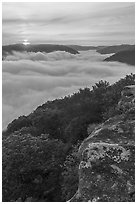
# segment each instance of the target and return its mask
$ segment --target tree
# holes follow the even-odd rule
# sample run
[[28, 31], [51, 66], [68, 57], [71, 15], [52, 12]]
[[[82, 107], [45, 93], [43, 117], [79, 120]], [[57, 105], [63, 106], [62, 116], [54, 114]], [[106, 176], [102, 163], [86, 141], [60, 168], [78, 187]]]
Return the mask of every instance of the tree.
[[19, 118], [14, 120], [8, 125], [7, 130], [10, 134], [11, 133], [20, 129], [23, 127], [30, 127], [32, 125], [31, 120], [29, 120], [27, 116], [20, 116]]
[[29, 134], [23, 134], [19, 131], [17, 131], [12, 134], [7, 137], [8, 138], [3, 138], [3, 201], [8, 202], [12, 200], [16, 201], [19, 197], [24, 202], [29, 196], [38, 201], [40, 200], [49, 201], [60, 201], [61, 193], [60, 181], [61, 171], [62, 166], [65, 156], [63, 149], [65, 145], [61, 141], [53, 139], [52, 140], [48, 138], [48, 135], [42, 135], [39, 137], [35, 137]]

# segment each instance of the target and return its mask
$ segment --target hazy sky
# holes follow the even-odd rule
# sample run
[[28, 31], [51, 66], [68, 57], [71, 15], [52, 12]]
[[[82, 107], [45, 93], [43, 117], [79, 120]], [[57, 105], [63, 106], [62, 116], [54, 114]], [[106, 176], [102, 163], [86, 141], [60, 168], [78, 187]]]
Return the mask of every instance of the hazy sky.
[[33, 43], [48, 43], [69, 44], [102, 45], [118, 44], [125, 43], [134, 44], [135, 32], [135, 3], [119, 3], [121, 2], [114, 3], [110, 2], [110, 3], [93, 3], [88, 2], [74, 3], [69, 2], [63, 3], [21, 3], [10, 3], [6, 2], [8, 3], [3, 3], [2, 13], [3, 17], [3, 44], [7, 44], [20, 43], [25, 39]]

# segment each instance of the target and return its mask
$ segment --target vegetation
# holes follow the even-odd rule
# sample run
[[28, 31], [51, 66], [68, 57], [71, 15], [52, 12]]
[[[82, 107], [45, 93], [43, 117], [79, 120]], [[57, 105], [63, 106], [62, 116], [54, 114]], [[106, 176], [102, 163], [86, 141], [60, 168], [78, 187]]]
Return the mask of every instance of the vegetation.
[[48, 135], [42, 135], [39, 137], [33, 137], [32, 135], [23, 133], [21, 129], [20, 131], [15, 132], [3, 140], [3, 201], [9, 201], [13, 200], [16, 201], [19, 197], [23, 202], [28, 198], [33, 198], [34, 201], [43, 201], [41, 200], [49, 201], [47, 200], [54, 201], [59, 201], [61, 196], [60, 187], [60, 178], [61, 174], [60, 173], [61, 165], [63, 161], [65, 156], [64, 145], [61, 141], [48, 138]]
[[66, 201], [72, 198], [76, 191], [77, 191], [78, 187], [78, 179], [79, 181], [78, 173], [78, 169], [80, 160], [79, 157], [78, 153], [78, 149], [80, 145], [79, 141], [78, 144], [73, 146], [71, 151], [67, 156], [65, 160], [63, 165], [62, 178], [62, 200], [65, 201]]
[[78, 148], [83, 139], [87, 137], [93, 126], [116, 114], [120, 114], [117, 110], [117, 104], [120, 99], [122, 89], [127, 85], [135, 84], [135, 75], [131, 74], [112, 85], [107, 82], [102, 80], [94, 85], [91, 90], [89, 88], [81, 89], [73, 95], [47, 102], [41, 106], [38, 107], [34, 112], [27, 116], [22, 116], [14, 120], [8, 125], [7, 130], [3, 134], [3, 202], [16, 201], [64, 201], [70, 199], [73, 194], [76, 190], [78, 182], [78, 166], [79, 162], [78, 153]]

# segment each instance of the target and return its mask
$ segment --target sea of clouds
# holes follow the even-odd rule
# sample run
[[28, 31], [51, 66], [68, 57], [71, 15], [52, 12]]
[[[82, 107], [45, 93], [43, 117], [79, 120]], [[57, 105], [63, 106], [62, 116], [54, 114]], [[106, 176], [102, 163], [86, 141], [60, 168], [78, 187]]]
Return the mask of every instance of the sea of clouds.
[[3, 121], [2, 125], [4, 130], [10, 121], [22, 115], [26, 115], [33, 111], [37, 106], [42, 104], [49, 100], [62, 97], [69, 94], [76, 92], [79, 88], [90, 87], [100, 80], [108, 80], [111, 84], [115, 82], [121, 78], [126, 76], [126, 74], [134, 73], [134, 68], [136, 67], [117, 62], [102, 62], [108, 55], [102, 55], [94, 51], [84, 51], [77, 55], [73, 55], [69, 53], [61, 51], [58, 51], [50, 53], [40, 53], [42, 52], [34, 53], [32, 52], [28, 53], [26, 52], [22, 53], [18, 52], [14, 52], [13, 55], [8, 55], [2, 63], [2, 76], [3, 74], [2, 83], [2, 95], [3, 93], [2, 102], [3, 105], [2, 110]]

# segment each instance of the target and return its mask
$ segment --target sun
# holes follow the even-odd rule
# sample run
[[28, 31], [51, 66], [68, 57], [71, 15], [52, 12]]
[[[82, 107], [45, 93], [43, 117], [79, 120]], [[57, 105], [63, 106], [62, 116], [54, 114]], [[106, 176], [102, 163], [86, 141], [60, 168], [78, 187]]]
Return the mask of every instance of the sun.
[[31, 43], [27, 41], [29, 40], [26, 39], [24, 40], [23, 41], [23, 45], [27, 46], [28, 45]]

